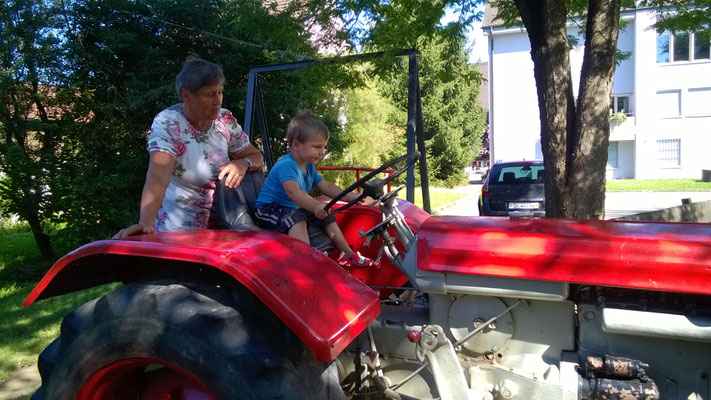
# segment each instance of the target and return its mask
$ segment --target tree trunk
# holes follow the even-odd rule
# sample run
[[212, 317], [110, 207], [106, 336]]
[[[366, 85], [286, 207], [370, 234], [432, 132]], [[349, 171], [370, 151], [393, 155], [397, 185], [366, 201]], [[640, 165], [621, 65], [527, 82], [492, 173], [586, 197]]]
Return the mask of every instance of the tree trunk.
[[50, 260], [53, 258], [54, 254], [53, 248], [52, 248], [49, 235], [44, 232], [40, 221], [38, 215], [28, 215], [23, 217], [27, 220], [33, 234], [36, 243], [41, 255], [44, 260]]
[[609, 125], [609, 101], [612, 89], [615, 67], [615, 57], [619, 32], [620, 10], [620, 0], [590, 0], [588, 9], [587, 28], [584, 55], [579, 91], [574, 142], [569, 144], [573, 150], [572, 168], [569, 174], [571, 193], [570, 218], [604, 219], [604, 211], [607, 153], [610, 132]]
[[547, 217], [567, 217], [570, 204], [567, 173], [570, 165], [571, 153], [568, 144], [575, 131], [575, 107], [573, 94], [566, 24], [566, 0], [545, 0], [534, 2], [523, 0], [514, 0], [527, 30], [531, 45], [531, 55], [534, 65], [534, 74], [537, 88], [541, 127], [541, 145], [546, 173], [545, 180], [546, 213]]
[[609, 137], [609, 102], [614, 74], [616, 46], [619, 29], [620, 0], [589, 0], [585, 49], [577, 109], [573, 95], [566, 22], [566, 0], [543, 0], [535, 2], [524, 0], [514, 0], [530, 39], [541, 122], [541, 145], [546, 173], [545, 187], [546, 213], [547, 217], [590, 219], [600, 219], [604, 218], [605, 170]]

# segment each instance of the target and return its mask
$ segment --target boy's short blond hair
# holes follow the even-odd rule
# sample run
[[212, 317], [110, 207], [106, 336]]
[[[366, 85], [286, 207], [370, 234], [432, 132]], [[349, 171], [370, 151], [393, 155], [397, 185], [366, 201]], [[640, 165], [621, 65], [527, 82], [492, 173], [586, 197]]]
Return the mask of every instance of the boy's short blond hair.
[[287, 129], [287, 144], [290, 148], [293, 141], [297, 140], [303, 143], [317, 135], [324, 135], [327, 140], [330, 138], [330, 133], [327, 127], [324, 123], [309, 112], [302, 112], [292, 118]]

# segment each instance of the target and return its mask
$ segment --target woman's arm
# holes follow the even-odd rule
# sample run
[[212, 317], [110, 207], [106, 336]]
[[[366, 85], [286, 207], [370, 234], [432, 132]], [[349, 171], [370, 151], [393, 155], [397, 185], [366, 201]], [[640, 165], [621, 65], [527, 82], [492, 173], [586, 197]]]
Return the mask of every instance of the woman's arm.
[[[259, 171], [263, 169], [264, 163], [264, 159], [262, 153], [250, 143], [243, 150], [239, 152], [230, 154], [233, 160], [237, 161], [241, 159], [248, 158], [250, 159], [251, 163], [250, 171]], [[248, 163], [244, 162], [245, 166]]]
[[159, 210], [174, 167], [175, 159], [172, 155], [163, 152], [155, 151], [150, 154], [149, 165], [141, 198], [140, 209], [140, 215], [138, 223], [133, 225], [118, 232], [113, 238], [118, 239], [137, 234], [146, 233], [153, 233], [154, 229], [153, 226]]

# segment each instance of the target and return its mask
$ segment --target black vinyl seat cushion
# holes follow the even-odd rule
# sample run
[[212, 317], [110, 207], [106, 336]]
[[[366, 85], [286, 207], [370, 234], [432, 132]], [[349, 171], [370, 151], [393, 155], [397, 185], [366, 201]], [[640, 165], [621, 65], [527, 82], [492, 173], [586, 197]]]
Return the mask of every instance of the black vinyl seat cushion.
[[[218, 181], [213, 206], [220, 222], [226, 229], [238, 231], [266, 231], [255, 223], [254, 215], [256, 199], [266, 179], [262, 173], [256, 171], [247, 173], [238, 187], [231, 189], [226, 187], [223, 180]], [[331, 252], [334, 247], [332, 241], [319, 227], [310, 225], [308, 228], [310, 244], [321, 252]]]

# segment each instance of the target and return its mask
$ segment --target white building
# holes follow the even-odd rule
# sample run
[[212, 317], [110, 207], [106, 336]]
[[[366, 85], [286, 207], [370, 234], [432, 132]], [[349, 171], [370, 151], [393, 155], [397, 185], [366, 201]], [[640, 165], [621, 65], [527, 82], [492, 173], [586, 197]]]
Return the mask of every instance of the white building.
[[[627, 25], [619, 34], [618, 49], [631, 53], [631, 57], [617, 66], [614, 80], [612, 105], [616, 111], [623, 110], [628, 117], [623, 123], [611, 122], [610, 147], [608, 151], [608, 178], [633, 178], [642, 179], [665, 178], [701, 178], [701, 169], [711, 169], [711, 60], [708, 43], [699, 43], [694, 34], [660, 35], [651, 27], [656, 21], [656, 11], [648, 9], [622, 11], [622, 16]], [[528, 36], [522, 28], [506, 28], [496, 17], [496, 9], [487, 5], [483, 23], [483, 28], [489, 44], [489, 87], [491, 143], [491, 162], [527, 159], [541, 159], [539, 110]], [[569, 35], [577, 35], [580, 45], [572, 50], [570, 55], [574, 92], [576, 99], [583, 56], [584, 39], [574, 24], [568, 27]]]

